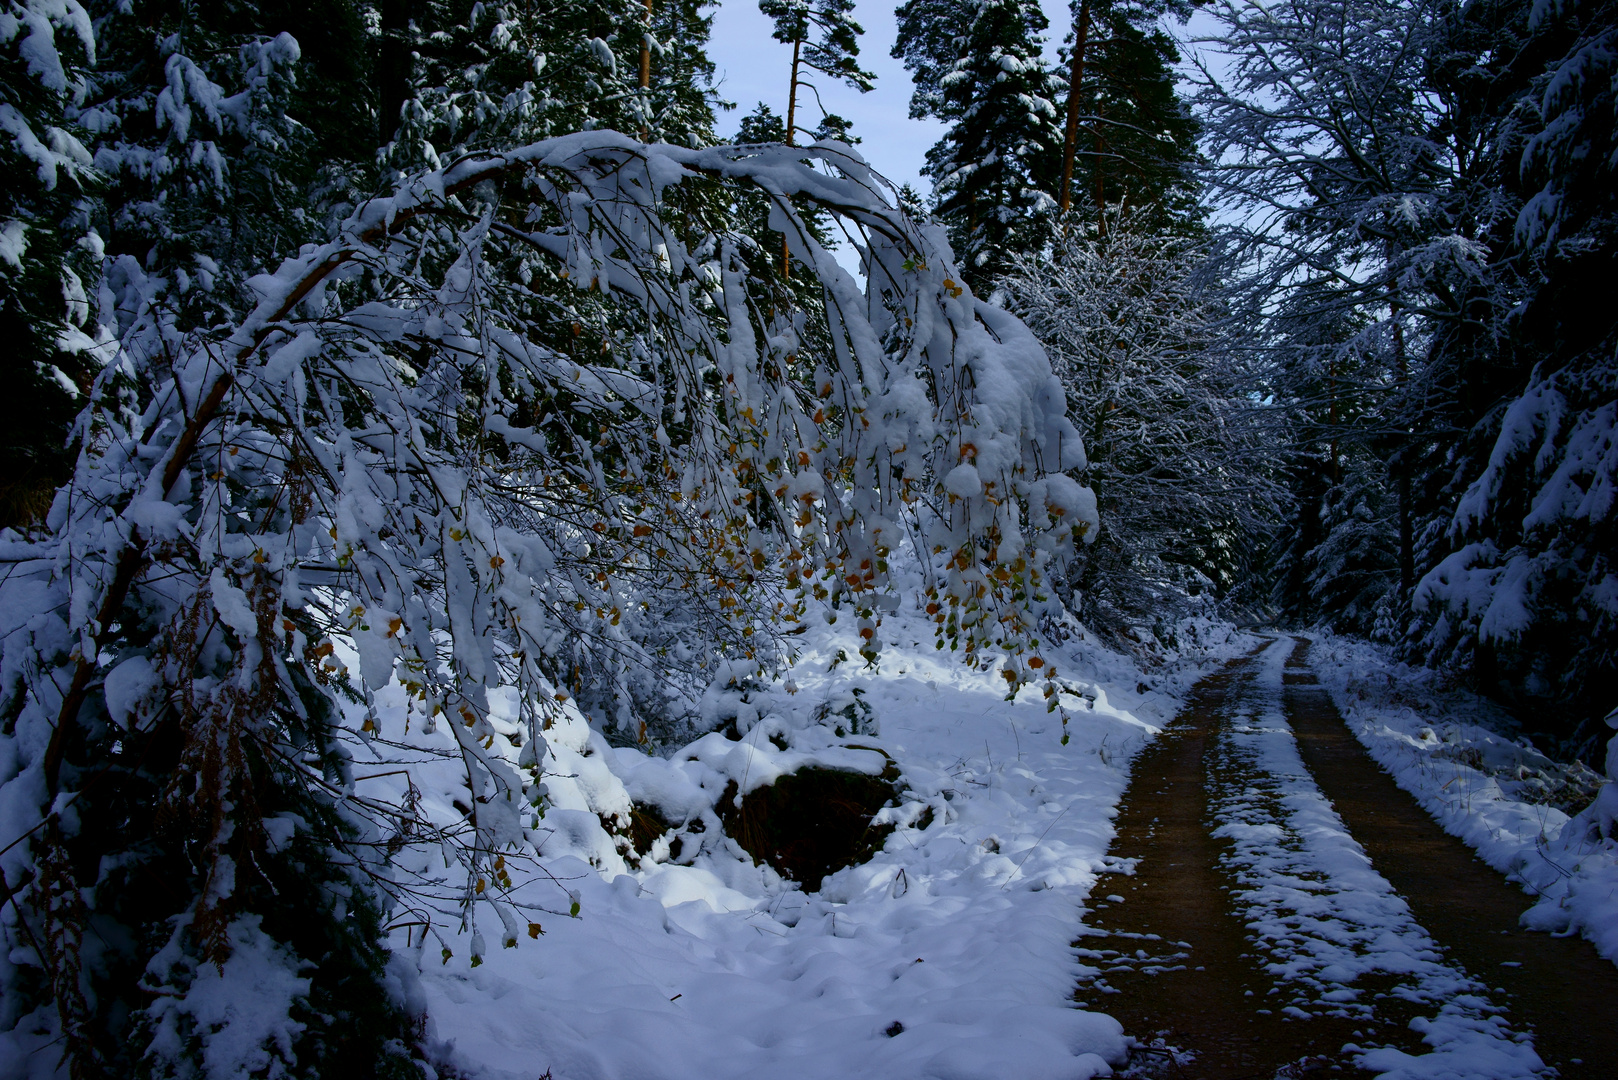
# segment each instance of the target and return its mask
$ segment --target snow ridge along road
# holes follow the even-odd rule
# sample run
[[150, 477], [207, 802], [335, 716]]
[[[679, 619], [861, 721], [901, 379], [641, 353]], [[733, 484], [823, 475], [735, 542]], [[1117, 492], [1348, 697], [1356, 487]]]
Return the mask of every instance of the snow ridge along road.
[[[1078, 996], [1121, 1019], [1128, 1032], [1182, 1052], [1161, 1074], [1219, 1078], [1324, 1075], [1350, 1065], [1399, 1080], [1447, 1077], [1500, 1080], [1549, 1074], [1527, 1034], [1534, 1009], [1515, 1016], [1521, 999], [1496, 989], [1500, 968], [1469, 973], [1442, 939], [1453, 927], [1418, 922], [1430, 905], [1412, 903], [1383, 876], [1305, 766], [1290, 720], [1306, 702], [1310, 739], [1333, 710], [1322, 693], [1283, 685], [1302, 678], [1286, 671], [1294, 642], [1279, 639], [1201, 683], [1178, 721], [1135, 762], [1133, 784], [1118, 820], [1117, 857], [1139, 861], [1121, 903], [1097, 905], [1099, 929], [1079, 943], [1094, 967]], [[1561, 1076], [1606, 1075], [1604, 1064], [1561, 1056]], [[1468, 886], [1508, 889], [1486, 866], [1475, 864]], [[1426, 817], [1388, 782], [1400, 812]], [[1418, 897], [1427, 891], [1416, 874], [1400, 884]], [[1432, 883], [1441, 890], [1456, 884], [1439, 874]]]

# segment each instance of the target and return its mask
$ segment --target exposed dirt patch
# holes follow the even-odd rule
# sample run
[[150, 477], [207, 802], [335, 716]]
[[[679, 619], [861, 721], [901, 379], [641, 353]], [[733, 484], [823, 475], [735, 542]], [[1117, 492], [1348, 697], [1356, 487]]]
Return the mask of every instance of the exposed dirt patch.
[[1286, 708], [1302, 757], [1319, 786], [1384, 877], [1406, 900], [1415, 916], [1466, 971], [1499, 989], [1516, 1028], [1532, 1029], [1539, 1057], [1567, 1077], [1609, 1078], [1618, 1075], [1618, 969], [1580, 938], [1562, 939], [1523, 930], [1517, 921], [1530, 899], [1475, 856], [1463, 842], [1449, 835], [1365, 753], [1307, 667], [1308, 642], [1299, 639], [1288, 662]]
[[633, 803], [631, 808], [629, 829], [628, 834], [635, 852], [639, 856], [645, 856], [650, 850], [656, 840], [672, 831], [674, 826], [657, 808], [649, 804]]
[[811, 767], [781, 777], [772, 784], [754, 789], [743, 798], [740, 808], [735, 807], [736, 784], [728, 784], [716, 807], [727, 832], [757, 861], [766, 862], [785, 877], [800, 882], [807, 892], [818, 890], [824, 877], [844, 867], [866, 861], [885, 841], [894, 825], [871, 826], [873, 815], [896, 797], [896, 768], [879, 777], [846, 770]]
[[[1209, 769], [1217, 766], [1214, 741], [1223, 722], [1222, 712], [1238, 681], [1250, 677], [1251, 659], [1243, 659], [1200, 682], [1177, 720], [1136, 759], [1133, 782], [1122, 804], [1112, 856], [1139, 860], [1134, 876], [1105, 877], [1095, 888], [1096, 912], [1089, 921], [1101, 931], [1077, 942], [1085, 961], [1102, 969], [1101, 976], [1081, 987], [1077, 996], [1090, 1007], [1113, 1014], [1136, 1038], [1194, 1053], [1194, 1060], [1178, 1063], [1162, 1052], [1137, 1053], [1134, 1074], [1216, 1080], [1354, 1074], [1340, 1050], [1345, 1043], [1392, 1043], [1414, 1049], [1416, 1037], [1402, 1028], [1409, 1016], [1379, 1015], [1379, 1025], [1333, 1017], [1293, 1020], [1265, 1010], [1273, 980], [1262, 968], [1253, 941], [1232, 908], [1230, 879], [1219, 867], [1228, 843], [1213, 838], [1205, 785]], [[1104, 900], [1108, 895], [1123, 895], [1121, 904]]]

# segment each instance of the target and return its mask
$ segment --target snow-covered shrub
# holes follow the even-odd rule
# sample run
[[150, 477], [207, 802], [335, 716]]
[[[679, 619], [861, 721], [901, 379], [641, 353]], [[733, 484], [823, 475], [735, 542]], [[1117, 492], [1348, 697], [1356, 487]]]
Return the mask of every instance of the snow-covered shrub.
[[[601, 130], [455, 161], [361, 207], [336, 236], [250, 281], [259, 305], [238, 325], [180, 335], [159, 317], [134, 320], [78, 422], [82, 452], [42, 531], [0, 540], [5, 723], [0, 758], [9, 1047], [59, 1040], [83, 1067], [176, 1074], [203, 1060], [208, 1074], [409, 1072], [410, 980], [388, 968], [379, 941], [390, 911], [428, 935], [459, 919], [482, 957], [479, 912], [514, 946], [530, 913], [511, 897], [515, 861], [576, 817], [583, 842], [601, 840], [600, 815], [628, 817], [628, 797], [558, 805], [601, 737], [549, 745], [547, 733], [584, 729], [570, 695], [587, 689], [598, 721], [635, 724], [633, 675], [674, 666], [659, 617], [679, 608], [694, 628], [686, 646], [725, 657], [732, 681], [768, 667], [776, 647], [762, 620], [799, 621], [811, 595], [850, 610], [870, 661], [882, 612], [894, 609], [887, 557], [904, 536], [936, 557], [926, 568], [937, 621], [971, 659], [993, 648], [1013, 687], [1040, 674], [1033, 609], [1054, 563], [1097, 526], [1091, 493], [1063, 474], [1084, 459], [1043, 351], [1019, 322], [964, 289], [940, 229], [911, 222], [845, 146], [674, 149]], [[703, 189], [759, 188], [777, 202], [771, 222], [825, 289], [823, 351], [805, 348], [804, 316], [760, 284], [750, 260], [771, 258], [752, 238], [702, 228], [680, 200]], [[355, 749], [370, 740], [402, 741], [446, 727], [465, 791], [445, 794], [462, 818], [432, 819], [413, 780], [392, 800], [356, 791]], [[792, 195], [839, 215], [864, 241], [865, 292], [801, 225]], [[269, 1000], [290, 1010], [275, 1022], [256, 1011]]]
[[[1618, 893], [1618, 733], [1607, 739], [1605, 750], [1605, 780], [1588, 806], [1567, 821], [1555, 839], [1535, 852], [1538, 857], [1524, 857], [1514, 869], [1521, 881], [1540, 895], [1536, 905], [1523, 915], [1524, 925], [1558, 933], [1582, 933], [1606, 957], [1618, 963], [1618, 907], [1612, 900]], [[1604, 717], [1608, 728], [1618, 728], [1618, 708]]]
[[1128, 620], [1167, 607], [1190, 591], [1223, 594], [1249, 569], [1248, 551], [1269, 526], [1279, 490], [1270, 474], [1276, 450], [1268, 412], [1254, 407], [1250, 383], [1231, 350], [1216, 349], [1214, 321], [1220, 297], [1200, 280], [1205, 254], [1192, 241], [1153, 230], [1148, 213], [1111, 214], [1106, 235], [1079, 233], [1062, 239], [1050, 253], [1017, 255], [998, 288], [1046, 347], [1067, 394], [1069, 412], [1085, 439], [1088, 461], [1083, 477], [1096, 491], [1104, 523], [1098, 538], [1073, 565], [1070, 605], [1092, 629], [1119, 631]]

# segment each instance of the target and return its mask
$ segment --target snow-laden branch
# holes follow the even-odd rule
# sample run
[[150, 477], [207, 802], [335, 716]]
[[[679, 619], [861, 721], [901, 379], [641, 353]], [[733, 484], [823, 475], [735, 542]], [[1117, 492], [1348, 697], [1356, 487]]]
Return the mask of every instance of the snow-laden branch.
[[[227, 949], [233, 865], [271, 841], [252, 817], [259, 762], [347, 825], [300, 824], [404, 903], [409, 890], [379, 868], [376, 852], [396, 843], [442, 843], [466, 869], [465, 913], [508, 852], [526, 850], [545, 794], [546, 728], [590, 681], [609, 719], [630, 722], [633, 669], [666, 667], [662, 624], [691, 628], [698, 651], [762, 670], [773, 656], [761, 615], [797, 620], [810, 598], [839, 597], [855, 610], [872, 661], [880, 612], [893, 609], [886, 559], [906, 531], [937, 557], [937, 617], [968, 656], [1004, 651], [1013, 685], [1039, 673], [1032, 614], [1052, 562], [1097, 527], [1091, 494], [1064, 475], [1084, 454], [1043, 351], [1016, 319], [978, 302], [961, 282], [940, 229], [908, 220], [859, 158], [844, 146], [681, 149], [596, 130], [457, 161], [361, 206], [328, 244], [307, 248], [249, 284], [260, 300], [242, 324], [176, 339], [155, 309], [135, 318], [79, 420], [80, 461], [38, 536], [1, 538], [5, 695], [18, 766], [3, 786], [12, 814], [0, 858], [9, 883], [29, 879], [47, 820], [72, 832], [74, 802], [95, 784], [120, 784], [127, 747], [166, 747], [155, 781], [163, 801], [212, 811], [192, 853], [205, 870], [190, 910], [217, 949]], [[427, 827], [411, 807], [355, 798], [344, 744], [376, 737], [374, 693], [400, 683], [428, 729], [447, 719], [471, 795], [464, 828]], [[740, 190], [763, 191], [796, 259], [825, 289], [820, 316], [793, 307], [764, 271], [766, 245], [711, 224]], [[864, 288], [816, 240], [792, 200], [835, 214], [863, 240]], [[520, 732], [494, 726], [492, 696], [515, 699]], [[21, 917], [54, 925], [60, 909], [34, 906]]]

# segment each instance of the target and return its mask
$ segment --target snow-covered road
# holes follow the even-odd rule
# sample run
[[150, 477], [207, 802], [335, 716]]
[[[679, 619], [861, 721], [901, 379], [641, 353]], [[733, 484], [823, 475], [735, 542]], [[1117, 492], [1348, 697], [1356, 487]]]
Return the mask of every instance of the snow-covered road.
[[1489, 988], [1448, 960], [1428, 929], [1418, 924], [1407, 902], [1375, 867], [1305, 767], [1283, 707], [1283, 671], [1294, 644], [1283, 637], [1258, 657], [1253, 675], [1232, 698], [1226, 728], [1210, 778], [1215, 836], [1233, 841], [1225, 866], [1236, 882], [1235, 901], [1276, 985], [1264, 1006], [1301, 1021], [1318, 1014], [1370, 1018], [1377, 1005], [1364, 988], [1379, 975], [1391, 978], [1384, 993], [1416, 1003], [1423, 1014], [1411, 1023], [1430, 1049], [1418, 1057], [1394, 1048], [1349, 1050], [1361, 1066], [1397, 1078], [1488, 1077], [1498, 1080], [1532, 1076], [1543, 1067], [1525, 1034], [1513, 1031]]
[[[1064, 671], [1066, 727], [1031, 690], [1008, 703], [996, 670], [976, 670], [932, 649], [924, 615], [906, 612], [887, 618], [881, 675], [833, 660], [851, 644], [827, 625], [805, 634], [790, 686], [753, 695], [740, 743], [712, 734], [668, 760], [606, 745], [583, 725], [553, 732], [544, 872], [514, 886], [513, 897], [561, 909], [576, 894], [580, 916], [544, 919], [544, 936], [468, 964], [462, 949], [441, 962], [436, 945], [404, 949], [435, 1032], [458, 1069], [474, 1077], [569, 1080], [826, 1080], [870, 1076], [893, 1080], [1075, 1080], [1150, 1067], [1150, 1055], [1128, 1063], [1130, 1045], [1155, 1033], [1139, 1023], [1124, 1031], [1100, 985], [1124, 968], [1169, 972], [1201, 966], [1179, 946], [1103, 940], [1126, 893], [1154, 872], [1115, 844], [1115, 818], [1137, 755], [1173, 718], [1201, 676], [1260, 642], [1225, 629], [1150, 674], [1115, 654], [1078, 639], [1051, 654]], [[1532, 1043], [1493, 988], [1456, 964], [1372, 864], [1305, 768], [1286, 715], [1283, 676], [1292, 641], [1279, 639], [1239, 666], [1223, 699], [1205, 795], [1212, 815], [1203, 828], [1224, 844], [1222, 908], [1237, 917], [1235, 937], [1271, 987], [1250, 998], [1234, 983], [1210, 991], [1232, 995], [1234, 1009], [1312, 1029], [1329, 1042], [1318, 1055], [1403, 1080], [1473, 1077], [1506, 1080], [1546, 1074]], [[710, 822], [728, 782], [746, 789], [798, 762], [839, 759], [879, 745], [903, 773], [899, 803], [882, 814], [897, 828], [869, 862], [835, 873], [812, 895], [753, 860], [715, 828], [691, 827], [684, 856], [634, 859], [601, 828], [597, 816], [634, 802], [657, 807], [670, 822]], [[832, 742], [810, 715], [817, 706], [860, 689], [881, 729]], [[425, 800], [451, 804], [449, 781]]]

